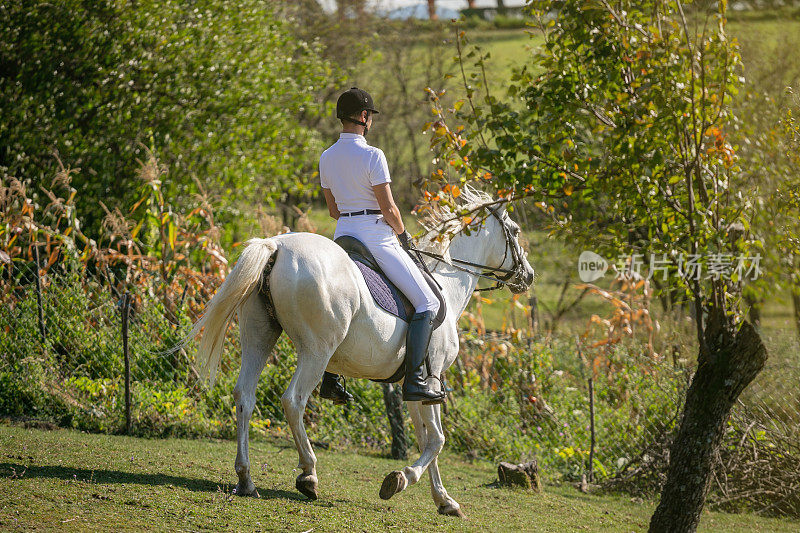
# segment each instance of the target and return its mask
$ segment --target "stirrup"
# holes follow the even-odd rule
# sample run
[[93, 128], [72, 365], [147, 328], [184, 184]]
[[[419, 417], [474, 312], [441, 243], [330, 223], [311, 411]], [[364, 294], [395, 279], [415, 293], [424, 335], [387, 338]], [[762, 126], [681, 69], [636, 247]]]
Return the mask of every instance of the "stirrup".
[[417, 394], [424, 397], [420, 399], [418, 398], [406, 400], [405, 386], [403, 392], [403, 401], [420, 401], [424, 405], [434, 405], [446, 403], [447, 393], [447, 388], [443, 380], [439, 376], [429, 375], [428, 379], [433, 378], [440, 382], [441, 386], [441, 390], [439, 391], [432, 390], [427, 387], [427, 383], [422, 384], [425, 392], [419, 391], [407, 393], [410, 396]]
[[431, 400], [422, 400], [422, 405], [435, 405], [444, 404], [447, 400], [447, 394], [445, 391], [441, 391], [441, 396], [439, 399]]
[[425, 385], [414, 390], [408, 391], [405, 382], [404, 384], [402, 394], [403, 401], [421, 401], [423, 405], [432, 405], [444, 403], [447, 395], [446, 390], [438, 391], [431, 390]]
[[336, 405], [343, 405], [354, 399], [341, 382], [339, 375], [330, 374], [331, 378], [327, 372], [326, 372], [319, 390], [319, 397], [325, 399], [332, 401]]
[[[403, 401], [409, 402], [410, 401], [420, 401], [424, 405], [435, 405], [444, 403], [446, 400], [446, 393], [442, 392], [436, 392], [436, 396], [432, 396], [420, 393], [410, 393], [409, 395], [403, 394]], [[418, 395], [418, 397], [414, 396]]]

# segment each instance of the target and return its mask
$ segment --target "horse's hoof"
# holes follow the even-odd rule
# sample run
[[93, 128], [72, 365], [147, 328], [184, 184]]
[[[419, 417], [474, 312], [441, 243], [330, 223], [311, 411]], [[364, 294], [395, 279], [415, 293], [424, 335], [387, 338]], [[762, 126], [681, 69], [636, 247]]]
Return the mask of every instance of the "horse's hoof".
[[466, 518], [465, 515], [458, 506], [447, 504], [449, 505], [443, 505], [438, 507], [438, 513], [442, 515], [459, 517], [460, 518]]
[[296, 489], [311, 500], [317, 500], [317, 479], [312, 475], [301, 474], [303, 475], [298, 476], [296, 480]]
[[245, 497], [249, 496], [259, 498], [260, 496], [251, 480], [248, 484], [244, 485], [241, 482], [237, 484], [233, 491], [233, 494], [238, 496]]
[[394, 495], [401, 491], [405, 488], [405, 477], [401, 471], [394, 471], [387, 475], [382, 484], [379, 494], [380, 498], [384, 500], [389, 500]]

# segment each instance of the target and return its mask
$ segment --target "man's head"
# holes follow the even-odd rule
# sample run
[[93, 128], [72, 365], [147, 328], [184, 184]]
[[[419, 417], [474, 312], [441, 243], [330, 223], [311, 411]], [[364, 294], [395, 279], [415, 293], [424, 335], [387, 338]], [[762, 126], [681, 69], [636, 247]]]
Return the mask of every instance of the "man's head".
[[341, 95], [337, 102], [337, 116], [342, 122], [343, 130], [351, 130], [349, 129], [362, 130], [356, 126], [362, 126], [364, 136], [368, 132], [372, 122], [372, 113], [379, 113], [375, 108], [373, 99], [366, 91], [353, 87]]

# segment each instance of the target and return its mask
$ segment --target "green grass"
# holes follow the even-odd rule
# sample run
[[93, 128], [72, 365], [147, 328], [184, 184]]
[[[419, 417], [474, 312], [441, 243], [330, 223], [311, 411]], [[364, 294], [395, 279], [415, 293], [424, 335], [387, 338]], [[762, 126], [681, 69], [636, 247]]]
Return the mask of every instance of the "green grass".
[[[543, 37], [533, 28], [502, 30], [466, 30], [471, 44], [479, 46], [485, 52], [491, 53], [487, 66], [494, 79], [489, 80], [491, 88], [498, 89], [507, 86], [512, 68], [527, 64], [534, 50], [543, 43]], [[800, 33], [800, 9], [795, 11], [759, 12], [760, 18], [735, 18], [730, 21], [728, 28], [729, 34], [738, 39], [744, 55], [748, 55], [748, 48], [756, 49], [765, 60], [778, 60], [771, 54], [783, 41], [795, 39]]]
[[[376, 496], [384, 474], [404, 464], [389, 459], [350, 452], [319, 450], [320, 499], [311, 503], [293, 489], [297, 456], [290, 439], [277, 437], [251, 443], [252, 475], [262, 498], [258, 499], [231, 497], [235, 442], [203, 440], [150, 440], [119, 436], [87, 434], [69, 430], [46, 431], [13, 425], [0, 425], [0, 529], [49, 530], [230, 530], [329, 531], [424, 530], [507, 531], [640, 531], [645, 530], [654, 505], [631, 501], [630, 497], [586, 495], [569, 486], [546, 486], [543, 495], [494, 487], [495, 467], [483, 463], [469, 464], [445, 453], [440, 465], [449, 493], [462, 504], [467, 520], [438, 516], [431, 499], [427, 479], [386, 503]], [[705, 512], [700, 526], [703, 531], [798, 531], [800, 522], [759, 517]]]
[[532, 28], [509, 30], [497, 30], [490, 32], [473, 32], [467, 31], [471, 44], [477, 45], [486, 53], [490, 54], [489, 61], [487, 62], [490, 88], [495, 89], [505, 88], [508, 84], [512, 68], [521, 66], [529, 62], [535, 48], [543, 44], [543, 37]]

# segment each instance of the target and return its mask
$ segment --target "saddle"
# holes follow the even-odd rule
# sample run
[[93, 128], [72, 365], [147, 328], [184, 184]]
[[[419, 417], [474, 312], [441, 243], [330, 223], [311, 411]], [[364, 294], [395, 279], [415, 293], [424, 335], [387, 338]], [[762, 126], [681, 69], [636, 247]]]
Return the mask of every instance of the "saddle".
[[[414, 307], [401, 291], [387, 278], [378, 265], [372, 254], [364, 244], [353, 236], [344, 235], [333, 241], [344, 249], [360, 270], [375, 301], [381, 308], [408, 323], [414, 314]], [[434, 329], [439, 327], [443, 322], [446, 315], [446, 305], [445, 300], [438, 286], [431, 276], [425, 271], [418, 259], [410, 255], [438, 300], [440, 305], [437, 315], [434, 320]]]
[[[387, 278], [378, 265], [369, 249], [359, 240], [352, 236], [343, 235], [333, 241], [344, 249], [362, 273], [369, 290], [379, 307], [408, 323], [415, 313], [414, 307], [401, 291]], [[446, 315], [446, 302], [437, 284], [425, 270], [419, 259], [409, 254], [440, 303], [439, 309], [433, 323], [434, 329], [439, 327], [443, 322]], [[404, 360], [395, 373], [387, 379], [370, 379], [375, 382], [396, 383], [404, 377], [406, 364]]]

